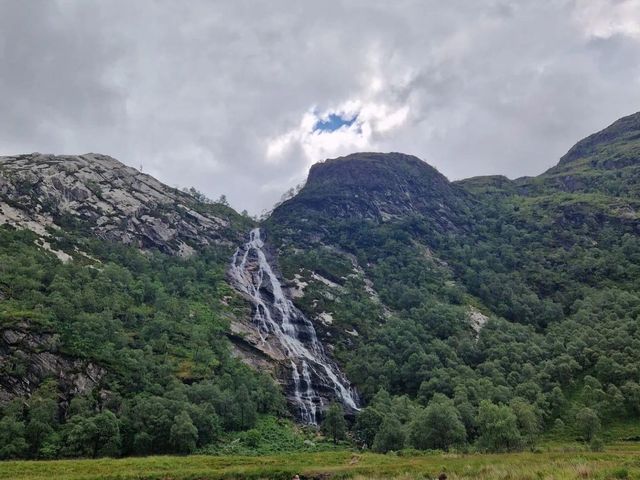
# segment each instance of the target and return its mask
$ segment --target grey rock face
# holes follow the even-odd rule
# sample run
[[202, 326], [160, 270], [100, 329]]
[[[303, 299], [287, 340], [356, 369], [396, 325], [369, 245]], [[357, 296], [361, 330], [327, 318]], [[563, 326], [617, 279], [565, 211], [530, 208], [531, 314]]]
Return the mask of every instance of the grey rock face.
[[8, 223], [19, 228], [28, 228], [45, 237], [48, 228], [56, 228], [76, 221], [100, 238], [113, 240], [147, 249], [157, 249], [165, 253], [185, 256], [191, 254], [194, 248], [215, 243], [227, 243], [236, 241], [229, 219], [206, 210], [203, 204], [184, 192], [168, 187], [155, 179], [108, 156], [93, 154], [74, 156], [58, 156], [35, 153], [27, 155], [0, 157], [0, 224]]
[[74, 396], [87, 393], [97, 387], [106, 373], [104, 369], [92, 363], [70, 357], [58, 352], [58, 342], [55, 335], [48, 333], [38, 333], [30, 331], [29, 326], [25, 323], [0, 330], [0, 369], [3, 373], [0, 377], [0, 404], [4, 404], [16, 397], [29, 397], [45, 379], [53, 379], [57, 381], [60, 387], [60, 391], [65, 392], [67, 401]]

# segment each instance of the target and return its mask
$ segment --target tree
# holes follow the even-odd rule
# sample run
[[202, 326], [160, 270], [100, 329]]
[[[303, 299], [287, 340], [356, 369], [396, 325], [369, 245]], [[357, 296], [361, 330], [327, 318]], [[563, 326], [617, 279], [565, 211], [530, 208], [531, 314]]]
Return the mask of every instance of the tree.
[[119, 421], [113, 412], [109, 411], [105, 411], [96, 415], [88, 417], [84, 415], [74, 415], [65, 426], [64, 431], [64, 442], [65, 444], [64, 453], [69, 456], [79, 456], [95, 458], [105, 456], [117, 456], [120, 452], [121, 438], [120, 434]]
[[133, 438], [133, 452], [138, 455], [149, 455], [152, 451], [153, 437], [147, 432], [143, 431], [135, 434]]
[[622, 386], [622, 391], [624, 396], [625, 404], [629, 412], [633, 415], [640, 415], [640, 385], [637, 383], [632, 381], [628, 381]]
[[121, 443], [120, 426], [119, 421], [113, 412], [107, 410], [98, 414], [92, 419], [96, 429], [96, 435], [94, 439], [94, 457], [100, 457], [107, 456], [114, 457], [120, 454]]
[[379, 430], [384, 417], [378, 410], [371, 406], [370, 406], [360, 411], [356, 418], [354, 429], [354, 433], [357, 439], [365, 446], [370, 448], [373, 444], [375, 437]]
[[421, 449], [437, 449], [448, 450], [451, 446], [462, 444], [466, 441], [466, 432], [465, 427], [461, 420], [460, 415], [453, 403], [453, 401], [441, 394], [435, 394], [433, 398], [425, 409], [420, 412], [415, 420], [411, 423], [410, 430], [410, 437], [412, 445], [416, 448]]
[[24, 422], [20, 420], [14, 415], [5, 415], [0, 421], [0, 459], [21, 458], [27, 451], [28, 445], [25, 439], [25, 427]]
[[28, 421], [26, 425], [26, 438], [30, 446], [31, 454], [36, 456], [40, 456], [40, 450], [44, 444], [58, 426], [57, 418], [58, 406], [56, 399], [57, 395], [57, 386], [55, 382], [49, 381], [45, 381], [31, 397], [28, 404]]
[[174, 422], [170, 430], [170, 442], [175, 451], [185, 454], [192, 453], [195, 449], [198, 436], [198, 432], [191, 419], [186, 411], [182, 411], [174, 418]]
[[72, 457], [93, 457], [95, 453], [95, 439], [97, 435], [97, 431], [96, 426], [92, 419], [81, 415], [75, 415], [64, 425], [64, 455]]
[[229, 206], [229, 204], [227, 198], [225, 194], [221, 194], [220, 196], [214, 203], [220, 204], [225, 206]]
[[204, 404], [202, 405], [193, 405], [189, 410], [189, 415], [191, 418], [198, 431], [198, 445], [200, 446], [205, 445], [214, 441], [217, 439], [220, 433], [220, 420], [213, 407], [209, 404]]
[[255, 402], [251, 398], [248, 392], [246, 385], [241, 385], [234, 398], [235, 400], [235, 405], [237, 409], [236, 425], [238, 429], [245, 430], [254, 426], [257, 418], [257, 407]]
[[377, 452], [384, 453], [393, 450], [400, 450], [404, 447], [406, 436], [403, 428], [400, 422], [395, 415], [388, 415], [383, 421], [378, 432], [375, 437], [373, 444], [373, 450]]
[[496, 405], [487, 400], [483, 400], [479, 407], [477, 420], [479, 433], [478, 443], [479, 449], [495, 452], [511, 451], [520, 449], [523, 443], [517, 423], [517, 418], [511, 408], [505, 405]]
[[576, 415], [576, 427], [583, 439], [587, 442], [591, 442], [599, 432], [601, 427], [601, 423], [599, 417], [593, 409], [584, 406]]
[[328, 409], [324, 420], [322, 423], [321, 428], [324, 434], [332, 438], [335, 445], [338, 441], [344, 439], [346, 431], [346, 424], [342, 407], [336, 403], [332, 403]]
[[530, 446], [534, 444], [541, 427], [539, 418], [533, 406], [521, 398], [516, 398], [511, 401], [510, 406], [516, 417], [518, 428], [526, 444]]

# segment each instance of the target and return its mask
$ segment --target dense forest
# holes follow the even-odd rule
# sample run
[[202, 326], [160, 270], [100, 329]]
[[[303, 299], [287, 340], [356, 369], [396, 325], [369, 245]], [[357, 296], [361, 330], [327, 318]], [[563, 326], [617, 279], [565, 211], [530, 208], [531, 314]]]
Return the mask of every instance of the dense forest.
[[[5, 225], [0, 228], [0, 386], [14, 385], [30, 373], [35, 357], [69, 365], [69, 376], [44, 378], [30, 394], [0, 399], [0, 458], [60, 458], [204, 452], [258, 453], [270, 450], [310, 450], [340, 443], [381, 452], [401, 449], [503, 451], [533, 448], [542, 436], [584, 441], [597, 450], [616, 426], [636, 437], [640, 428], [640, 192], [640, 116], [633, 115], [580, 142], [552, 169], [536, 178], [481, 177], [452, 183], [421, 160], [401, 154], [358, 154], [314, 165], [306, 185], [292, 198], [279, 205], [263, 224], [269, 249], [297, 306], [314, 322], [320, 337], [360, 395], [362, 410], [346, 418], [339, 402], [326, 408], [318, 437], [314, 428], [297, 426], [282, 388], [267, 371], [249, 367], [238, 355], [229, 339], [231, 321], [250, 319], [250, 306], [231, 286], [225, 274], [235, 247], [232, 241], [194, 245], [195, 254], [183, 256], [98, 237], [75, 220], [49, 232], [46, 249], [37, 233]], [[73, 257], [67, 261], [54, 254], [58, 249]], [[81, 372], [91, 383], [76, 381]]]

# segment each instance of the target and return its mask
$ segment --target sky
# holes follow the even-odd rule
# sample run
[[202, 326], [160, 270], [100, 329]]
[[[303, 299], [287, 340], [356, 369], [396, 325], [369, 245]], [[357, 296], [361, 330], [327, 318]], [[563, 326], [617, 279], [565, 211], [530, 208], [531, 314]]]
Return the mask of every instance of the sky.
[[272, 0], [184, 1], [146, 0], [0, 0], [0, 155], [35, 152], [63, 154], [104, 153], [150, 174], [173, 187], [195, 187], [213, 199], [225, 194], [233, 207], [256, 214], [272, 207], [288, 189], [304, 181], [309, 167], [318, 161], [358, 151], [397, 151], [419, 156], [452, 180], [479, 175], [502, 174], [511, 178], [538, 174], [550, 167], [580, 138], [603, 128], [620, 117], [640, 110], [640, 0], [349, 0]]

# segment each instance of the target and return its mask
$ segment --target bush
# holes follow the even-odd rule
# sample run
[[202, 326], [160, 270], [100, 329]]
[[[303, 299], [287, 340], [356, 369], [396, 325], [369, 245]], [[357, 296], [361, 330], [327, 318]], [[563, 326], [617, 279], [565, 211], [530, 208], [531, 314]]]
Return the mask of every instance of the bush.
[[626, 479], [630, 478], [629, 475], [629, 471], [625, 468], [617, 468], [610, 473], [608, 477], [610, 478], [619, 479]]
[[582, 438], [587, 442], [591, 442], [599, 432], [601, 427], [600, 419], [599, 418], [595, 411], [590, 408], [584, 407], [576, 414], [576, 426]]
[[[594, 452], [600, 452], [604, 450], [604, 443], [601, 438], [597, 437], [594, 437], [591, 441], [589, 445], [590, 450]], [[618, 478], [627, 478], [625, 477], [615, 477]]]

